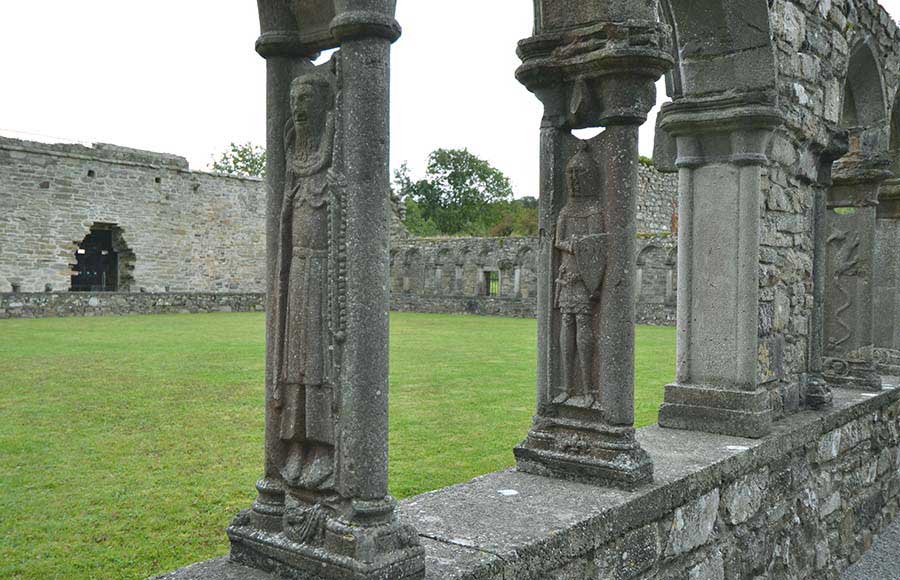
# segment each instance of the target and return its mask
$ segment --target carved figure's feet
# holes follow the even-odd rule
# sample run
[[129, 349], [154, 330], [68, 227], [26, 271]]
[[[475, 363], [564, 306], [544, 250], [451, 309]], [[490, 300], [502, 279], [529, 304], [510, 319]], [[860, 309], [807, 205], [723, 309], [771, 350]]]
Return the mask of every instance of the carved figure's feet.
[[301, 486], [308, 489], [317, 489], [325, 486], [332, 478], [334, 470], [333, 459], [329, 450], [321, 448], [316, 448], [310, 455], [308, 464], [303, 471], [300, 481]]

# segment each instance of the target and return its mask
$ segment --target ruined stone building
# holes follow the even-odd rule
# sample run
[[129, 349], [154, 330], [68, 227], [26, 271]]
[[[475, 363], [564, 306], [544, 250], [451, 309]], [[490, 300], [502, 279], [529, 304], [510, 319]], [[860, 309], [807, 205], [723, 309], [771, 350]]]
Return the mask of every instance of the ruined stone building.
[[103, 144], [90, 147], [66, 144], [47, 144], [0, 138], [0, 293], [0, 312], [26, 311], [35, 314], [81, 314], [104, 295], [102, 312], [155, 312], [171, 308], [204, 310], [210, 307], [256, 308], [262, 305], [265, 265], [265, 186], [260, 180], [193, 172], [184, 158]]
[[[401, 311], [482, 314], [533, 317], [536, 311], [538, 238], [443, 238], [427, 239], [402, 237], [394, 240], [391, 251], [392, 309]], [[639, 188], [637, 204], [637, 309], [639, 322], [661, 324], [674, 323], [677, 282], [676, 264], [677, 180], [674, 175], [661, 173], [642, 164], [639, 168]]]
[[[104, 144], [93, 145], [49, 144], [0, 138], [0, 297], [0, 316], [78, 315], [262, 309], [264, 303], [265, 187], [261, 180], [191, 171], [185, 158]], [[395, 214], [392, 232], [392, 308], [405, 311], [534, 316], [536, 291], [535, 254], [537, 238], [461, 238], [438, 240], [409, 238]], [[670, 232], [676, 207], [676, 179], [641, 165], [639, 210], [641, 289], [637, 298], [642, 322], [674, 322], [675, 312], [675, 241]]]

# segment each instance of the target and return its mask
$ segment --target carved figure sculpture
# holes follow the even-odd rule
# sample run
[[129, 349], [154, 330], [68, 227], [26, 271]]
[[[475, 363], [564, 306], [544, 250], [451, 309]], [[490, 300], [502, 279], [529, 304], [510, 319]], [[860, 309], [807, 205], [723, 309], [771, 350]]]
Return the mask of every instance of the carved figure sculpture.
[[293, 80], [290, 90], [291, 117], [285, 132], [287, 163], [282, 220], [282, 231], [290, 242], [282, 251], [282, 271], [288, 271], [284, 310], [284, 342], [280, 364], [279, 399], [282, 405], [280, 436], [287, 446], [282, 475], [289, 485], [311, 489], [325, 489], [333, 486], [334, 458], [333, 386], [328, 368], [328, 320], [329, 258], [329, 206], [332, 202], [336, 180], [331, 170], [334, 148], [335, 77], [328, 64], [315, 68]]
[[594, 405], [599, 395], [594, 377], [594, 308], [604, 276], [606, 262], [605, 241], [605, 215], [602, 198], [596, 186], [599, 182], [598, 171], [585, 143], [580, 143], [578, 151], [569, 162], [565, 172], [568, 200], [558, 217], [555, 247], [561, 252], [555, 301], [561, 315], [560, 347], [565, 393], [563, 397], [571, 404]]

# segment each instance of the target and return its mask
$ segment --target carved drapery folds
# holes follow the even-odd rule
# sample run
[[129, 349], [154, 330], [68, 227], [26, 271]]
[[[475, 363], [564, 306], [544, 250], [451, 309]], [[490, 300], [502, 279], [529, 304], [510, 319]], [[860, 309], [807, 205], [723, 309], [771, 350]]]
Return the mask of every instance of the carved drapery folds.
[[[515, 449], [518, 469], [532, 473], [632, 488], [652, 479], [652, 463], [634, 437], [633, 380], [635, 257], [638, 128], [655, 102], [655, 82], [671, 65], [667, 27], [657, 22], [655, 2], [637, 2], [617, 9], [613, 23], [610, 4], [602, 0], [578, 3], [538, 0], [535, 4], [535, 36], [520, 43], [519, 54], [524, 62], [517, 72], [518, 79], [544, 103], [544, 116], [541, 131], [541, 180], [538, 301], [538, 410], [527, 439]], [[577, 128], [606, 128], [590, 140], [579, 140], [571, 132]]]
[[[399, 35], [392, 0], [258, 0], [262, 32], [256, 50], [267, 59], [267, 93], [268, 277], [265, 472], [252, 508], [240, 514], [228, 529], [234, 561], [290, 577], [349, 579], [422, 578], [425, 560], [415, 531], [397, 521], [387, 487], [387, 327], [389, 264], [388, 90], [390, 45]], [[338, 48], [329, 61], [315, 66], [312, 61], [322, 49]]]

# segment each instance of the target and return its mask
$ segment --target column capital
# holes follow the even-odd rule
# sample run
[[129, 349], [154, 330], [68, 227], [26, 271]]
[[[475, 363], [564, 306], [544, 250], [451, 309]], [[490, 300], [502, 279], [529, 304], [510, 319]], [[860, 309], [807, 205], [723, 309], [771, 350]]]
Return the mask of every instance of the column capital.
[[393, 15], [373, 10], [351, 10], [339, 13], [331, 23], [331, 32], [334, 38], [340, 41], [374, 38], [382, 38], [395, 42], [401, 35], [401, 27]]
[[878, 201], [877, 216], [880, 219], [887, 219], [900, 220], [900, 178], [894, 177], [883, 182], [879, 191]]
[[673, 64], [670, 48], [670, 33], [667, 25], [651, 21], [628, 21], [623, 23], [601, 22], [561, 31], [542, 32], [520, 42], [517, 52], [523, 63], [516, 71], [517, 79], [544, 102], [548, 116], [561, 118], [560, 124], [572, 129], [623, 124], [642, 124], [655, 103], [655, 83]]
[[829, 208], [838, 207], [868, 207], [877, 206], [881, 200], [880, 191], [883, 183], [894, 176], [890, 169], [890, 161], [887, 157], [866, 155], [861, 152], [853, 152], [834, 162], [832, 177], [833, 186], [828, 193], [827, 203]]
[[713, 163], [730, 163], [740, 165], [763, 165], [769, 162], [766, 151], [771, 135], [784, 121], [784, 116], [777, 106], [773, 93], [767, 91], [758, 93], [726, 97], [702, 98], [684, 97], [664, 105], [660, 113], [659, 126], [677, 140], [677, 152], [676, 167], [695, 167]]

